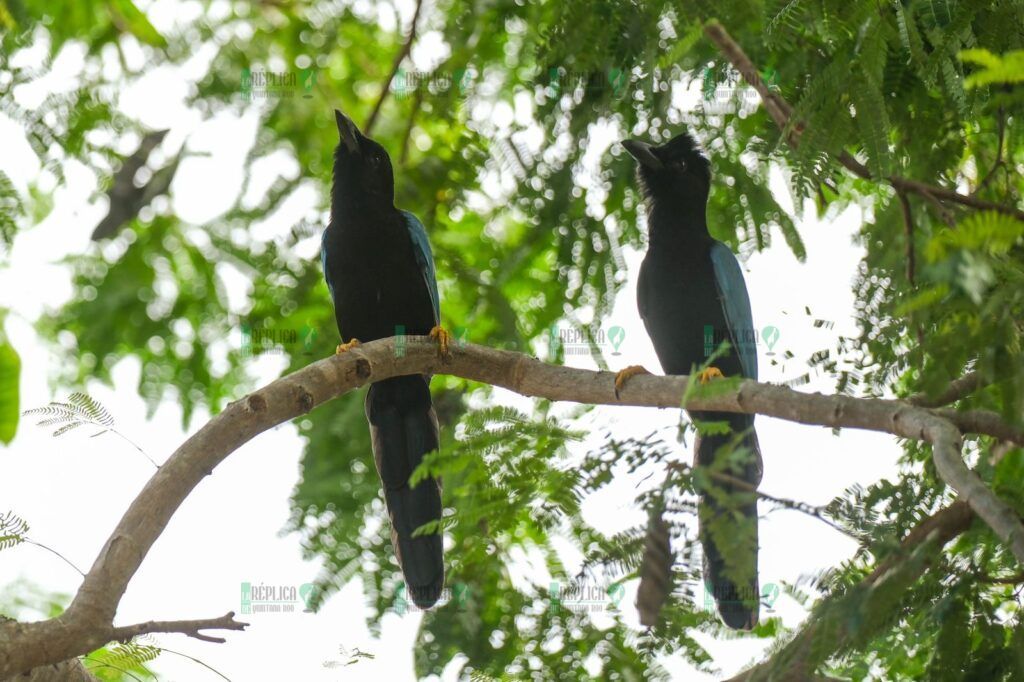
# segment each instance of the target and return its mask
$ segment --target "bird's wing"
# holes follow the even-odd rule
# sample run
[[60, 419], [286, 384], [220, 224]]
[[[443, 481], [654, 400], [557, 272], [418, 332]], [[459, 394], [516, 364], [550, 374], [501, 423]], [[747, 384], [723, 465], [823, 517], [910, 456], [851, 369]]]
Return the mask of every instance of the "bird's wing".
[[440, 312], [439, 295], [437, 285], [435, 267], [429, 240], [424, 226], [416, 216], [407, 211], [402, 211], [412, 242], [417, 263], [422, 274], [429, 293], [433, 309], [435, 324], [440, 324]]
[[722, 243], [716, 241], [711, 248], [711, 257], [715, 278], [716, 289], [723, 308], [732, 343], [739, 355], [744, 376], [756, 380], [758, 375], [756, 341], [749, 298], [742, 271], [738, 261], [730, 249]]
[[332, 281], [332, 277], [329, 271], [328, 265], [327, 244], [327, 230], [325, 229], [322, 236], [321, 253], [321, 260], [324, 277], [328, 287], [333, 302], [335, 296]]

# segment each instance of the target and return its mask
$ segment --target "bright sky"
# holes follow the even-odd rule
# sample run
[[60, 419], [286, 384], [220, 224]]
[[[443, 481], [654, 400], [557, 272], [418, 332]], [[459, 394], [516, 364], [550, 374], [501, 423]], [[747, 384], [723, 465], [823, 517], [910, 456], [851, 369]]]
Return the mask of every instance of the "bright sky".
[[[289, 423], [258, 437], [232, 455], [192, 493], [153, 548], [120, 604], [118, 623], [212, 617], [240, 609], [240, 583], [298, 586], [315, 579], [319, 564], [301, 561], [297, 537], [278, 535], [289, 515], [288, 499], [298, 479], [302, 443]], [[55, 549], [86, 571], [123, 512], [154, 469], [133, 447], [110, 435], [92, 439], [84, 428], [57, 439], [25, 418], [12, 445], [0, 451], [0, 512], [12, 510], [31, 524], [30, 539]], [[252, 624], [245, 633], [229, 633], [227, 645], [206, 644], [177, 635], [155, 636], [158, 645], [197, 657], [236, 681], [263, 680], [412, 679], [413, 643], [420, 618], [416, 613], [385, 615], [379, 640], [369, 634], [361, 585], [355, 580], [330, 599], [319, 613], [254, 614], [240, 618]], [[834, 347], [837, 335], [855, 335], [851, 283], [863, 251], [851, 241], [863, 217], [857, 208], [819, 221], [810, 206], [799, 228], [807, 247], [807, 262], [798, 264], [779, 234], [767, 252], [750, 254], [744, 262], [757, 327], [776, 326], [781, 334], [773, 347], [759, 345], [761, 381], [784, 382], [807, 373], [806, 359], [816, 351]], [[0, 267], [0, 308], [10, 308], [6, 328], [23, 361], [21, 399], [25, 409], [66, 398], [70, 389], [47, 382], [65, 359], [60, 350], [44, 345], [32, 326], [43, 310], [59, 306], [71, 296], [70, 273], [60, 259], [95, 248], [88, 235], [106, 211], [106, 199], [91, 200], [97, 181], [83, 165], [69, 162], [66, 185], [55, 188], [55, 208], [43, 223], [18, 235], [7, 267]], [[160, 68], [129, 88], [120, 101], [125, 112], [154, 128], [172, 127], [161, 152], [172, 155], [187, 137], [189, 150], [210, 151], [210, 156], [185, 160], [172, 187], [174, 211], [200, 226], [227, 208], [241, 189], [238, 167], [257, 130], [259, 103], [253, 103], [240, 120], [226, 114], [204, 123], [183, 105], [185, 79], [200, 76], [203, 54], [179, 71]], [[757, 424], [765, 465], [763, 492], [821, 505], [854, 483], [867, 485], [894, 472], [899, 450], [892, 437], [850, 430], [836, 437], [830, 431], [760, 417]], [[777, 511], [763, 517], [760, 532], [760, 584], [792, 583], [851, 556], [855, 543], [819, 521], [793, 511]], [[114, 388], [91, 383], [87, 390], [115, 416], [119, 430], [161, 462], [189, 435], [181, 430], [180, 408], [166, 401], [149, 421], [137, 392], [139, 363], [128, 359], [116, 367]], [[74, 593], [81, 576], [53, 555], [29, 544], [0, 552], [0, 589], [24, 578], [51, 592]], [[642, 253], [627, 252], [628, 282], [601, 328], [619, 325], [627, 331], [612, 368], [641, 363], [654, 370], [660, 368], [635, 308], [635, 281]], [[599, 434], [611, 428], [620, 438], [663, 429], [670, 442], [679, 416], [675, 410], [600, 407], [584, 419], [596, 434], [579, 451], [596, 446]], [[610, 533], [642, 521], [644, 514], [633, 505], [638, 480], [622, 478], [585, 504], [587, 519]], [[0, 166], [21, 190], [33, 183], [53, 188], [14, 122], [0, 116]], [[71, 86], [81, 63], [81, 49], [69, 45], [43, 84], [12, 93], [24, 107]], [[699, 634], [726, 676], [759, 658], [767, 643], [741, 639], [713, 641]], [[164, 680], [199, 682], [221, 678], [185, 659], [164, 654], [153, 666]], [[161, 0], [148, 10], [158, 29], [189, 15], [195, 4]], [[265, 238], [316, 203], [311, 191], [299, 197], [277, 225], [263, 224], [253, 238]], [[804, 610], [783, 595], [773, 605], [789, 627], [799, 623]], [[274, 378], [280, 364], [267, 358], [254, 362], [251, 370], [264, 382]], [[664, 662], [679, 679], [713, 680], [670, 658]], [[628, 620], [637, 626], [634, 581], [620, 603]], [[833, 378], [815, 375], [798, 390], [832, 392]], [[230, 298], [244, 303], [247, 288], [227, 275]], [[594, 144], [599, 150], [614, 142], [616, 131], [606, 127]], [[298, 172], [285, 159], [256, 183], [271, 181], [273, 172]], [[781, 174], [776, 173], [771, 188], [789, 205]], [[339, 668], [357, 649], [375, 657]], [[523, 406], [530, 402], [499, 390], [499, 400]], [[537, 576], [536, 569], [525, 556], [517, 572]], [[812, 326], [814, 317], [835, 322], [832, 328]], [[569, 363], [592, 367], [590, 360], [573, 355]], [[444, 678], [453, 680], [462, 661], [450, 666]], [[125, 139], [118, 145], [130, 153], [138, 141]], [[429, 66], [431, 50], [413, 56]], [[569, 570], [580, 558], [566, 549]], [[679, 445], [679, 457], [690, 462], [691, 453]], [[206, 415], [195, 416], [193, 430], [206, 421]], [[780, 363], [787, 349], [795, 358]]]

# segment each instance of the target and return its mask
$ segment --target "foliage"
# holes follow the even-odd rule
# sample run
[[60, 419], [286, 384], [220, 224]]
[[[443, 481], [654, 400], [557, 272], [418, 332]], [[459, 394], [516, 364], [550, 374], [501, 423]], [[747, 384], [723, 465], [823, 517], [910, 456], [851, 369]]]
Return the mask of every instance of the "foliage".
[[[19, 124], [45, 172], [62, 181], [69, 163], [87, 166], [102, 188], [114, 177], [126, 151], [111, 141], [142, 138], [145, 129], [116, 109], [116, 92], [156, 65], [178, 65], [207, 47], [212, 60], [190, 90], [189, 104], [202, 119], [256, 111], [260, 123], [227, 210], [205, 225], [189, 224], [165, 201], [138, 213], [119, 236], [70, 259], [74, 297], [38, 325], [67, 359], [58, 380], [70, 386], [110, 379], [114, 364], [130, 356], [142, 364], [139, 392], [152, 407], [165, 398], [180, 402], [187, 422], [199, 407], [215, 411], [252, 387], [246, 330], [302, 331], [303, 342], [283, 346], [288, 372], [332, 351], [337, 332], [315, 253], [327, 206], [335, 106], [362, 122], [388, 87], [374, 134], [396, 160], [398, 205], [418, 214], [428, 228], [437, 261], [444, 323], [470, 341], [540, 353], [552, 326], [600, 323], [624, 281], [623, 250], [644, 245], [630, 160], [604, 142], [633, 134], [661, 141], [686, 125], [704, 143], [716, 174], [707, 212], [715, 235], [740, 251], [772, 248], [778, 235], [799, 259], [807, 251], [795, 222], [805, 211], [833, 216], [852, 204], [869, 209], [858, 240], [866, 252], [854, 285], [860, 333], [814, 359], [844, 393], [863, 396], [933, 394], [971, 368], [987, 383], [960, 406], [995, 410], [1019, 425], [1024, 409], [1024, 259], [1021, 222], [1013, 216], [909, 195], [909, 215], [885, 178], [894, 174], [1007, 207], [1021, 207], [1024, 6], [1017, 0], [868, 2], [599, 0], [556, 2], [442, 0], [427, 7], [419, 30], [445, 46], [433, 63], [403, 61], [401, 78], [384, 82], [404, 38], [365, 3], [235, 3], [159, 31], [131, 0], [80, 3], [59, 13], [37, 0], [0, 0], [0, 82], [8, 93], [46, 77], [61, 50], [84, 46], [86, 65], [75, 86], [30, 108], [0, 96], [0, 111]], [[443, 476], [451, 581], [467, 585], [472, 597], [463, 611], [451, 604], [425, 616], [416, 653], [419, 674], [438, 673], [457, 655], [466, 656], [465, 677], [531, 676], [541, 666], [555, 675], [592, 676], [588, 658], [609, 678], [662, 674], [655, 655], [673, 653], [708, 671], [714, 666], [697, 633], [723, 634], [712, 615], [694, 605], [699, 571], [693, 540], [694, 475], [678, 469], [659, 491], [640, 491], [637, 507], [664, 503], [677, 557], [663, 620], [649, 631], [634, 632], [615, 614], [600, 627], [582, 614], [551, 611], [541, 576], [526, 589], [511, 580], [510, 555], [532, 551], [554, 580], [568, 579], [554, 541], [568, 541], [585, 555], [584, 576], [608, 585], [636, 578], [643, 549], [643, 525], [608, 538], [584, 522], [580, 504], [624, 472], [664, 466], [673, 449], [658, 440], [606, 443], [593, 452], [574, 456], [578, 413], [557, 417], [542, 403], [530, 413], [496, 407], [489, 388], [439, 376], [433, 383], [442, 426], [442, 448], [425, 466]], [[803, 600], [851, 594], [831, 613], [855, 634], [823, 667], [858, 679], [882, 670], [885, 679], [1015, 679], [1023, 631], [1015, 585], [980, 578], [1014, 576], [1014, 562], [985, 528], [973, 528], [936, 556], [931, 568], [899, 594], [865, 595], [856, 586], [915, 524], [949, 500], [923, 448], [907, 442], [899, 480], [849, 490], [821, 512], [860, 541], [851, 561], [788, 589]], [[359, 395], [348, 395], [296, 421], [306, 445], [287, 530], [301, 534], [306, 554], [323, 558], [320, 598], [357, 576], [364, 582], [372, 628], [396, 602], [399, 574], [393, 560]], [[721, 21], [794, 112], [789, 129], [780, 130], [701, 31], [703, 20]], [[995, 458], [990, 439], [974, 438], [966, 444], [979, 473], [1022, 512], [1020, 450]], [[21, 192], [0, 175], [0, 245], [7, 244], [48, 212], [49, 200], [38, 189]], [[244, 71], [313, 72], [315, 87], [255, 104], [243, 92]], [[317, 204], [274, 239], [262, 229], [309, 187]], [[767, 188], [770, 169], [783, 168], [795, 207], [790, 215]], [[240, 276], [249, 289], [240, 307], [227, 299], [227, 278]], [[864, 163], [873, 178], [855, 178], [838, 161], [846, 153]], [[784, 639], [779, 621], [767, 620], [753, 636]], [[15, 57], [37, 43], [46, 49], [32, 68]], [[256, 170], [270, 168], [274, 178], [258, 187]], [[144, 53], [143, 67], [125, 54]], [[697, 105], [679, 103], [699, 91]]]

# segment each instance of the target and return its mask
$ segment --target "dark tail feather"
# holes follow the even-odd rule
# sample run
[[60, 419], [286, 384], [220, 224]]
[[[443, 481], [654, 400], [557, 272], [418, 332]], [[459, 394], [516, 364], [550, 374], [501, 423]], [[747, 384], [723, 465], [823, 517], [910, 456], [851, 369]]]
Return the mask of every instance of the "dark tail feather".
[[368, 391], [365, 406], [375, 461], [384, 489], [385, 498], [392, 528], [392, 543], [412, 600], [420, 608], [430, 608], [439, 598], [444, 582], [443, 546], [441, 533], [423, 534], [413, 537], [413, 532], [424, 524], [441, 519], [442, 509], [440, 483], [434, 478], [422, 480], [414, 487], [409, 486], [409, 477], [420, 463], [424, 455], [438, 447], [438, 426], [429, 391], [427, 378], [419, 375], [392, 378], [373, 384]]
[[[728, 457], [741, 447], [746, 451], [746, 458], [735, 457], [733, 468], [719, 466], [713, 470], [732, 477], [746, 484], [730, 484], [720, 478], [710, 480], [714, 490], [701, 493], [699, 512], [699, 532], [704, 551], [704, 578], [706, 586], [717, 602], [720, 615], [727, 626], [734, 629], [751, 629], [758, 623], [759, 611], [757, 498], [749, 489], [760, 482], [762, 467], [760, 451], [750, 416], [709, 413], [698, 418], [708, 421], [729, 421], [734, 434], [698, 436], [695, 442], [695, 466], [712, 466], [717, 456]], [[728, 448], [735, 434], [747, 432], [740, 445]]]

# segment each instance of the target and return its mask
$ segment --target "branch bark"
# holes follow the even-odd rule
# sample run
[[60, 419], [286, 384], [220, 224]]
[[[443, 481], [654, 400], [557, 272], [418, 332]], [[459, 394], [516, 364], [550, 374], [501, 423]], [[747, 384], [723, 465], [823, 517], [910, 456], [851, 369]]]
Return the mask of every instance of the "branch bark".
[[[733, 66], [760, 95], [767, 111], [783, 134], [788, 144], [796, 149], [805, 124], [801, 121], [792, 121], [792, 108], [781, 95], [770, 90], [761, 78], [756, 67], [741, 47], [728, 33], [722, 25], [716, 22], [707, 22], [704, 28], [705, 34]], [[942, 200], [977, 209], [999, 211], [1024, 221], [1024, 211], [1014, 207], [983, 200], [947, 188], [893, 175], [883, 178], [898, 192], [908, 192], [935, 199]], [[844, 150], [837, 158], [840, 164], [859, 177], [870, 180], [877, 180], [866, 166]]]
[[[182, 502], [200, 482], [233, 451], [263, 431], [308, 412], [324, 402], [366, 384], [399, 375], [425, 373], [453, 375], [553, 401], [674, 408], [684, 407], [693, 410], [757, 413], [805, 424], [874, 430], [933, 443], [937, 471], [1009, 546], [1024, 567], [1024, 525], [966, 466], [960, 456], [961, 434], [941, 413], [899, 401], [800, 393], [785, 387], [741, 381], [737, 390], [711, 392], [697, 387], [687, 396], [688, 377], [643, 375], [632, 378], [615, 396], [614, 374], [546, 364], [524, 354], [469, 344], [452, 348], [451, 356], [442, 360], [432, 339], [406, 336], [400, 353], [394, 337], [371, 342], [343, 354], [319, 360], [230, 404], [177, 449], [139, 493], [99, 553], [67, 611], [55, 619], [31, 623], [0, 623], [0, 679], [46, 664], [63, 661], [86, 653], [141, 626], [116, 627], [112, 624], [122, 595], [148, 552]], [[1005, 424], [985, 422], [986, 427], [1012, 428]], [[233, 621], [215, 626], [238, 630]]]

